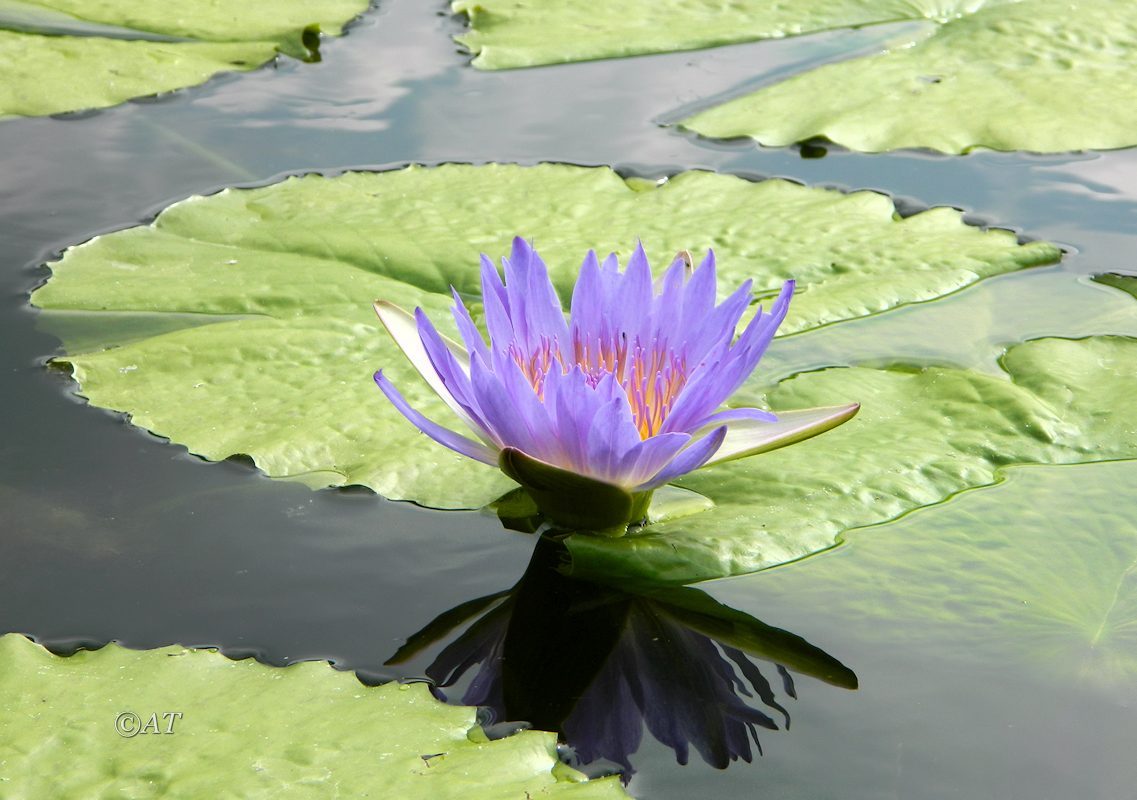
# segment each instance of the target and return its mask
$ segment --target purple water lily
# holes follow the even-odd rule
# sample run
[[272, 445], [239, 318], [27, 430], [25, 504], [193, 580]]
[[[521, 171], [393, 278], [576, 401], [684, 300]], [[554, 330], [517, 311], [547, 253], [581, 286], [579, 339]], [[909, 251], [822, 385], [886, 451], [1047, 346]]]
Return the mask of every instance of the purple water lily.
[[752, 373], [787, 312], [795, 283], [787, 280], [768, 313], [760, 308], [735, 339], [736, 328], [752, 300], [749, 280], [717, 306], [715, 258], [711, 250], [697, 269], [682, 255], [655, 281], [642, 245], [637, 247], [621, 273], [614, 253], [601, 262], [591, 250], [585, 258], [572, 296], [571, 315], [567, 320], [542, 260], [526, 241], [516, 237], [510, 258], [503, 258], [504, 282], [491, 261], [482, 255], [481, 280], [488, 345], [456, 291], [452, 311], [465, 347], [443, 337], [420, 308], [412, 316], [390, 303], [376, 302], [376, 311], [390, 333], [428, 383], [477, 436], [476, 440], [437, 424], [409, 405], [380, 369], [375, 382], [399, 411], [434, 441], [478, 461], [498, 467], [526, 487], [553, 521], [573, 528], [623, 526], [643, 518], [650, 491], [700, 467], [768, 450], [812, 436], [851, 418], [857, 404], [775, 414], [759, 408], [720, 408]]

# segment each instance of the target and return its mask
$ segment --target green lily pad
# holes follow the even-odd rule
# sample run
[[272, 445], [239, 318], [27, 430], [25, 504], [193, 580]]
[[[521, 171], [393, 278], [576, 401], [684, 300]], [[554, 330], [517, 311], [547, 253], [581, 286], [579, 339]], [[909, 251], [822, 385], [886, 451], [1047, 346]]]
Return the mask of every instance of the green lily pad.
[[0, 637], [0, 696], [5, 712], [0, 719], [0, 786], [7, 797], [216, 797], [220, 785], [227, 796], [431, 798], [628, 798], [617, 778], [588, 781], [556, 760], [556, 735], [528, 730], [491, 742], [475, 724], [476, 708], [447, 706], [433, 698], [425, 684], [365, 687], [350, 673], [338, 672], [325, 663], [309, 662], [276, 669], [250, 660], [232, 661], [215, 652], [170, 647], [138, 652], [114, 645], [61, 658], [16, 633]]
[[694, 49], [879, 23], [925, 19], [946, 19], [970, 9], [976, 0], [799, 0], [791, 3], [766, 0], [735, 0], [727, 4], [717, 0], [611, 0], [605, 3], [591, 3], [586, 0], [542, 0], [539, 4], [522, 0], [455, 0], [451, 10], [467, 16], [471, 31], [455, 38], [476, 56], [472, 65], [484, 69], [504, 69]]
[[[941, 367], [839, 368], [804, 374], [782, 382], [767, 397], [773, 410], [828, 404], [839, 398], [859, 398], [863, 408], [854, 420], [813, 440], [758, 457], [700, 470], [677, 483], [714, 499], [717, 506], [704, 514], [658, 523], [638, 535], [613, 540], [577, 535], [568, 541], [576, 572], [586, 575], [680, 582], [750, 572], [792, 561], [836, 545], [848, 530], [895, 519], [917, 508], [937, 504], [965, 490], [997, 483], [1004, 468], [1024, 464], [1065, 464], [1137, 458], [1137, 420], [1117, 410], [1128, 408], [1137, 394], [1137, 338], [1097, 337], [1080, 340], [1042, 339], [1015, 346], [1003, 357], [1004, 376]], [[742, 405], [758, 400], [744, 390], [738, 398]]]
[[1132, 65], [1137, 59], [1137, 4], [1107, 0], [1024, 0], [1016, 3], [992, 2], [940, 24], [932, 34], [900, 44], [881, 54], [823, 66], [685, 119], [681, 126], [705, 136], [719, 138], [748, 137], [775, 147], [821, 137], [856, 150], [874, 152], [904, 148], [928, 148], [948, 153], [964, 153], [976, 147], [1044, 152], [1121, 148], [1137, 144], [1137, 82], [1132, 81]]
[[1137, 299], [1137, 276], [1117, 274], [1118, 273], [1105, 273], [1094, 276], [1093, 281], [1125, 292], [1131, 296]]
[[209, 198], [193, 197], [166, 210], [153, 224], [106, 235], [68, 251], [32, 301], [45, 310], [40, 325], [84, 346], [63, 356], [92, 404], [129, 413], [135, 423], [213, 460], [246, 453], [270, 476], [299, 479], [313, 486], [363, 484], [388, 497], [444, 508], [481, 507], [513, 486], [499, 471], [475, 464], [425, 440], [374, 388], [370, 375], [383, 367], [414, 405], [441, 422], [462, 425], [418, 377], [376, 319], [370, 302], [380, 297], [407, 308], [420, 305], [446, 329], [450, 285], [473, 297], [478, 290], [478, 253], [503, 254], [516, 232], [534, 239], [566, 301], [586, 247], [629, 253], [638, 236], [657, 265], [681, 248], [715, 247], [724, 289], [753, 276], [761, 294], [773, 293], [792, 274], [802, 288], [783, 328], [801, 330], [942, 296], [988, 276], [1058, 259], [1059, 250], [1045, 243], [1018, 244], [1010, 232], [972, 228], [952, 209], [935, 209], [900, 220], [888, 198], [868, 191], [849, 195], [774, 180], [757, 183], [713, 173], [683, 173], [661, 184], [624, 180], [610, 170], [551, 166], [452, 166], [325, 178], [311, 175], [257, 190], [228, 190]]
[[1137, 279], [1117, 275], [1079, 276], [1059, 267], [997, 277], [933, 303], [919, 304], [891, 313], [826, 327], [784, 340], [763, 359], [764, 379], [768, 386], [797, 373], [833, 366], [884, 366], [899, 359], [969, 368], [1001, 375], [998, 361], [1009, 344], [1040, 338], [1082, 338], [1095, 335], [1120, 335], [1137, 337], [1137, 315], [1133, 301], [1137, 293]]
[[1060, 679], [1100, 688], [1133, 687], [1137, 677], [1137, 510], [1129, 500], [1137, 481], [1137, 461], [1078, 466], [1061, 470], [1026, 468], [1009, 470], [1006, 483], [929, 513], [922, 512], [849, 538], [848, 550], [837, 557], [820, 559], [805, 572], [777, 570], [767, 575], [763, 590], [795, 597], [804, 608], [841, 606], [855, 635], [873, 644], [903, 631], [904, 647], [923, 650], [946, 647], [961, 656], [959, 643], [966, 643], [966, 654], [1015, 674], [1019, 664], [1029, 664], [1030, 673], [1048, 673]]
[[962, 153], [975, 147], [1042, 152], [1121, 148], [1137, 144], [1137, 85], [1129, 74], [1137, 56], [1137, 4], [1107, 0], [805, 0], [775, 3], [768, 0], [615, 0], [602, 5], [576, 0], [456, 0], [452, 9], [468, 16], [471, 30], [456, 39], [475, 55], [474, 67], [501, 69], [691, 49], [884, 23], [927, 20], [927, 26], [878, 55], [829, 64], [685, 119], [680, 126], [705, 136], [720, 138], [751, 137], [765, 145], [787, 145], [822, 137], [853, 149], [874, 152], [908, 147]]
[[315, 3], [298, 0], [252, 0], [236, 3], [219, 3], [214, 0], [185, 0], [174, 7], [158, 3], [140, 3], [129, 0], [0, 0], [0, 118], [43, 115], [113, 106], [128, 99], [200, 84], [219, 72], [251, 70], [271, 60], [278, 52], [308, 60], [315, 59], [319, 33], [340, 34], [344, 23], [367, 9], [368, 0], [321, 0]]

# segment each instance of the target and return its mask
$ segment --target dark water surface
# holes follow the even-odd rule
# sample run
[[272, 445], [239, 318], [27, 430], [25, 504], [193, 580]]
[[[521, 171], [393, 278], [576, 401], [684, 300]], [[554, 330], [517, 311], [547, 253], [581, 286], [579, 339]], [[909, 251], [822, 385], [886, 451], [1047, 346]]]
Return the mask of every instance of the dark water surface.
[[[431, 3], [390, 0], [324, 49], [320, 65], [290, 62], [176, 94], [75, 118], [0, 121], [0, 254], [1, 419], [0, 631], [22, 631], [59, 647], [114, 639], [131, 646], [212, 645], [279, 664], [320, 657], [379, 679], [423, 676], [438, 647], [396, 666], [383, 664], [410, 636], [447, 608], [515, 586], [528, 565], [535, 541], [481, 513], [435, 512], [354, 491], [321, 491], [270, 481], [239, 463], [210, 465], [76, 398], [69, 378], [42, 368], [59, 341], [38, 329], [26, 295], [46, 274], [39, 264], [98, 233], [136, 224], [175, 200], [235, 184], [261, 184], [287, 172], [395, 166], [411, 162], [548, 161], [601, 164], [652, 177], [695, 167], [890, 194], [906, 213], [937, 204], [963, 208], [970, 220], [1061, 243], [1070, 253], [1061, 266], [992, 279], [941, 302], [783, 340], [771, 352], [771, 375], [861, 360], [932, 360], [991, 370], [1004, 344], [1033, 335], [1137, 334], [1137, 311], [1124, 294], [1087, 280], [1096, 272], [1137, 270], [1137, 155], [1132, 151], [1047, 157], [989, 153], [952, 158], [912, 153], [873, 156], [832, 151], [822, 159], [803, 159], [797, 150], [706, 142], [663, 126], [708, 99], [729, 96], [790, 71], [885, 42], [896, 30], [866, 30], [676, 54], [500, 73], [474, 72], [448, 39], [460, 26]], [[1133, 798], [1137, 784], [1137, 684], [1131, 672], [1103, 683], [1084, 671], [1060, 669], [1005, 628], [986, 634], [890, 612], [887, 573], [853, 588], [837, 579], [851, 567], [871, 572], [870, 536], [920, 533], [932, 510], [859, 534], [835, 552], [767, 573], [700, 586], [715, 599], [807, 640], [851, 668], [860, 681], [856, 692], [796, 674], [792, 700], [771, 663], [759, 665], [793, 722], [789, 731], [758, 730], [765, 755], [716, 771], [693, 751], [687, 767], [648, 735], [635, 755], [631, 793], [644, 798]], [[986, 495], [1024, 504], [1054, 488], [1027, 469], [1000, 487], [965, 494], [948, 505], [966, 508]], [[1105, 475], [1080, 466], [1064, 489], [1091, 528], [1100, 509], [1078, 500]], [[961, 618], [984, 620], [963, 571], [945, 600]], [[1137, 492], [1121, 492], [1109, 502], [1137, 521]], [[1111, 464], [1110, 479], [1137, 486], [1137, 468]], [[656, 691], [652, 703], [682, 707], [681, 699]], [[1023, 524], [1022, 537], [1042, 535], [1036, 521]]]

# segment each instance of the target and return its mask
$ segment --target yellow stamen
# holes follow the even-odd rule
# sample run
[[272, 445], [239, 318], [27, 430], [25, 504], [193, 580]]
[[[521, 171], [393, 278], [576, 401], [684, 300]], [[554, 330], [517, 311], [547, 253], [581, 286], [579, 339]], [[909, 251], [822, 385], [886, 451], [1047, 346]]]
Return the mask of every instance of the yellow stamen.
[[682, 355], [669, 349], [666, 342], [654, 341], [647, 348], [637, 342], [630, 346], [625, 335], [619, 335], [618, 340], [598, 338], [588, 342], [574, 336], [572, 362], [565, 362], [555, 342], [543, 340], [535, 352], [525, 356], [516, 346], [510, 348], [511, 354], [538, 396], [543, 401], [545, 378], [555, 362], [565, 374], [578, 365], [594, 387], [605, 375], [612, 374], [625, 390], [631, 407], [634, 422], [642, 439], [646, 439], [660, 432], [673, 405], [687, 382], [687, 365]]

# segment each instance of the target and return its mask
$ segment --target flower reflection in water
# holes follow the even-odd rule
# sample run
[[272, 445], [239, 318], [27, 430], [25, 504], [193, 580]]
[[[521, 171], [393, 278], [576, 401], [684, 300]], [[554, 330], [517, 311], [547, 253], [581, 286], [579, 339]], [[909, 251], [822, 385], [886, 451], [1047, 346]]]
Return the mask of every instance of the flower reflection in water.
[[[567, 556], [559, 540], [542, 537], [524, 577], [510, 590], [470, 601], [443, 614], [413, 636], [387, 663], [404, 663], [468, 623], [468, 627], [442, 650], [425, 670], [440, 697], [477, 666], [458, 702], [489, 708], [496, 721], [524, 721], [539, 729], [556, 731], [575, 752], [578, 767], [607, 761], [619, 765], [626, 780], [634, 771], [631, 758], [641, 745], [644, 729], [674, 752], [678, 761], [686, 765], [692, 746], [709, 765], [723, 769], [736, 760], [752, 761], [754, 750], [761, 751], [757, 729], [789, 728], [790, 715], [777, 696], [796, 697], [791, 670], [849, 690], [857, 687], [856, 675], [836, 659], [797, 636], [718, 603], [702, 591], [688, 587], [657, 588], [639, 593], [569, 578], [558, 570]], [[771, 663], [773, 669], [760, 670], [754, 658]]]

